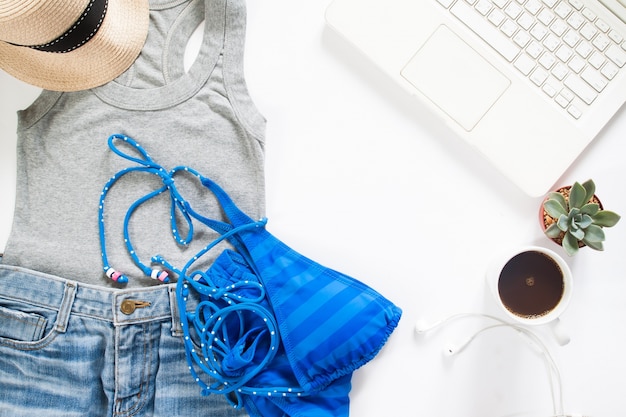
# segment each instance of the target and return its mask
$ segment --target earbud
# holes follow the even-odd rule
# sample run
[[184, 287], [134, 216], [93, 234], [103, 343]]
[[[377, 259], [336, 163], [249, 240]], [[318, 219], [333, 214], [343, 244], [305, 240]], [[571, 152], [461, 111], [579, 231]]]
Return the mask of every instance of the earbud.
[[[442, 320], [432, 324], [427, 323], [425, 320], [421, 319], [417, 320], [414, 327], [414, 331], [418, 334], [424, 334], [430, 331], [432, 331], [446, 323], [451, 320], [464, 316], [469, 316], [464, 314], [462, 315], [454, 316], [445, 320]], [[442, 353], [446, 356], [451, 356], [455, 355], [461, 351], [472, 341], [474, 337], [467, 340], [461, 345], [454, 344], [450, 343], [443, 348]]]
[[414, 326], [414, 331], [418, 334], [423, 334], [434, 330], [438, 328], [444, 324], [448, 322], [463, 316], [467, 316], [464, 313], [463, 315], [453, 316], [446, 319], [438, 321], [434, 323], [429, 323], [423, 319], [418, 319]]
[[425, 320], [419, 319], [415, 324], [415, 325], [414, 329], [416, 333], [421, 334], [426, 332], [432, 328]]
[[457, 346], [452, 344], [449, 344], [444, 347], [443, 352], [444, 356], [445, 356], [449, 357], [454, 355], [460, 351], [460, 350]]

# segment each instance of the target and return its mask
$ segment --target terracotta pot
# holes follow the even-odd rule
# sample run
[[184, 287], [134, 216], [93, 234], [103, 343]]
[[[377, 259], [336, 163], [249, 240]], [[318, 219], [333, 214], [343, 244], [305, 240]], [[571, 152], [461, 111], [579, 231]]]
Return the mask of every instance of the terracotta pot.
[[[543, 232], [553, 223], [558, 220], [548, 215], [545, 210], [543, 206], [548, 197], [546, 196], [542, 201], [539, 210], [539, 222]], [[569, 199], [569, 192], [572, 186], [564, 186], [555, 190], [555, 192], [561, 193], [565, 198], [567, 202]], [[560, 246], [562, 245], [562, 239], [566, 232], [561, 232], [558, 238], [549, 238], [554, 242]], [[601, 210], [604, 208], [599, 198], [595, 195], [588, 201], [598, 204]], [[587, 246], [584, 243], [579, 241], [579, 247]]]

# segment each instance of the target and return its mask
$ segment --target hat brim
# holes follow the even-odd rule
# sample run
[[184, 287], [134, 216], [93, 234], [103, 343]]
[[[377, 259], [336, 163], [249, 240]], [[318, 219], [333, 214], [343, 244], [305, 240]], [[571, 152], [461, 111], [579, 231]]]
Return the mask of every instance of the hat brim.
[[60, 53], [42, 52], [31, 48], [13, 45], [0, 41], [0, 68], [16, 78], [28, 83], [48, 90], [61, 91], [78, 91], [100, 86], [114, 79], [130, 67], [141, 51], [147, 36], [149, 21], [149, 9], [148, 0], [109, 0], [106, 15], [98, 32], [84, 45], [70, 52]]

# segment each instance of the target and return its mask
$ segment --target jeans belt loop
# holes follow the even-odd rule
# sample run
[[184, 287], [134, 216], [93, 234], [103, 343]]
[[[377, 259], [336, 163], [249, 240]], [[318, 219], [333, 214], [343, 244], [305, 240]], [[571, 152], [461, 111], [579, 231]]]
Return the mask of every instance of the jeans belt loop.
[[180, 312], [178, 307], [176, 293], [176, 287], [170, 285], [169, 289], [169, 293], [170, 305], [172, 321], [172, 328], [171, 326], [173, 336], [182, 336], [183, 333], [182, 330]]
[[77, 289], [77, 284], [73, 282], [66, 282], [65, 285], [63, 298], [59, 310], [56, 322], [55, 324], [55, 328], [58, 332], [65, 333], [71, 312]]

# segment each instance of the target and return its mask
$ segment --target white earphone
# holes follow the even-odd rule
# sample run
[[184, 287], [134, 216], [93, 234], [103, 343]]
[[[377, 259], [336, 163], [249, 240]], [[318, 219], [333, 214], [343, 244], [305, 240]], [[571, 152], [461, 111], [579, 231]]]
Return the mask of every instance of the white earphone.
[[462, 352], [481, 334], [486, 331], [497, 328], [509, 328], [514, 330], [524, 337], [532, 349], [541, 355], [548, 370], [553, 406], [553, 413], [551, 417], [584, 417], [583, 415], [577, 414], [564, 414], [563, 400], [561, 382], [560, 372], [554, 360], [547, 347], [536, 334], [529, 329], [518, 324], [508, 322], [497, 317], [485, 314], [467, 313], [461, 313], [446, 318], [431, 324], [421, 319], [416, 322], [414, 328], [416, 334], [421, 335], [439, 328], [452, 321], [464, 318], [477, 318], [488, 319], [496, 323], [481, 328], [461, 343], [449, 343], [444, 346], [442, 354], [449, 357], [457, 355]]

